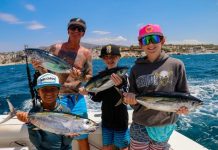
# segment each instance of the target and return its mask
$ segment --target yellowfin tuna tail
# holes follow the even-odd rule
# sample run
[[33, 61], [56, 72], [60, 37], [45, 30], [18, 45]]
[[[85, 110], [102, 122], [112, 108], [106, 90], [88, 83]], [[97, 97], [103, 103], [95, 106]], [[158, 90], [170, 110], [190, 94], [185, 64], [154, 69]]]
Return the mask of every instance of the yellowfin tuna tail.
[[0, 121], [0, 125], [1, 124], [7, 121], [15, 116], [16, 116], [16, 110], [15, 110], [13, 105], [12, 104], [8, 98], [7, 101], [9, 107], [10, 113], [9, 114], [4, 120]]
[[121, 97], [119, 101], [115, 104], [115, 108], [116, 107], [120, 105], [123, 104], [127, 105], [123, 102], [123, 92], [119, 89], [116, 87], [115, 88], [120, 95]]

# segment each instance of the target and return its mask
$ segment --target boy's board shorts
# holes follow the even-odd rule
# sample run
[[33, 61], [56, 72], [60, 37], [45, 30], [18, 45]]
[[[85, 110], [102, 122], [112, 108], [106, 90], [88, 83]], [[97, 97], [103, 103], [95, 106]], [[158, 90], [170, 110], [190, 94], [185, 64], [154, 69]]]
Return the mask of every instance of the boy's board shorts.
[[[59, 96], [60, 98], [60, 103], [66, 107], [70, 108], [72, 114], [75, 114], [80, 116], [84, 118], [88, 118], [87, 108], [85, 99], [83, 95], [79, 94], [64, 94]], [[79, 140], [88, 138], [88, 134], [83, 134], [74, 138], [75, 140]]]
[[102, 127], [102, 134], [103, 146], [114, 145], [119, 148], [125, 148], [129, 146], [130, 139], [129, 130], [129, 129], [124, 130], [120, 131], [116, 131], [112, 129]]
[[168, 139], [165, 141], [159, 142], [154, 140], [150, 137], [149, 136], [147, 130], [145, 126], [134, 123], [133, 122], [130, 128], [131, 141], [130, 142], [130, 150], [147, 150], [152, 149], [157, 150], [161, 149], [162, 150], [167, 150], [171, 147], [170, 146], [168, 143]]

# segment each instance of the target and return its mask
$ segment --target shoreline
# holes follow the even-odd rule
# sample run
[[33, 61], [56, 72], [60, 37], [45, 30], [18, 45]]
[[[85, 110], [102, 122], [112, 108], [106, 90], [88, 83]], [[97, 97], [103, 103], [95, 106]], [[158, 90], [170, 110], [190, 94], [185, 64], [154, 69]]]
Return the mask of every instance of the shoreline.
[[8, 66], [15, 65], [26, 64], [22, 62], [17, 62], [19, 63], [10, 63], [4, 64], [0, 64], [0, 68], [2, 66]]
[[[169, 55], [201, 55], [214, 54], [218, 54], [218, 52], [207, 52], [205, 53], [166, 53]], [[0, 64], [0, 68], [2, 66], [9, 66], [16, 65], [25, 64], [25, 62], [19, 62], [15, 63], [14, 61], [14, 63]], [[125, 55], [120, 58], [129, 58], [136, 57], [136, 58], [138, 57], [130, 54], [129, 56], [125, 56]], [[93, 60], [99, 59], [101, 59], [97, 57], [99, 56], [93, 56]], [[143, 56], [142, 54], [141, 56]]]

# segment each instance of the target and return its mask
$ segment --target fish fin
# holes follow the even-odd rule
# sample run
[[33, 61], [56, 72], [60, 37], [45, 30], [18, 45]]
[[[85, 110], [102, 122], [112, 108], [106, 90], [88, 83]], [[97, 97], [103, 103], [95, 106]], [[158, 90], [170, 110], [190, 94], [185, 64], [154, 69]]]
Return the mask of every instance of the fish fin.
[[89, 67], [88, 62], [85, 62], [85, 63], [81, 71], [81, 76], [77, 79], [80, 80], [82, 82], [87, 82], [85, 81], [86, 75], [87, 75], [89, 71]]
[[136, 100], [140, 105], [144, 107], [144, 110], [148, 110], [151, 109], [147, 107], [142, 104], [141, 101], [136, 99]]
[[144, 106], [144, 110], [148, 110], [150, 109]]
[[40, 130], [40, 129], [36, 127], [31, 130], [35, 130], [34, 131]]
[[101, 114], [94, 114], [94, 117], [101, 117]]
[[115, 107], [116, 107], [123, 103], [122, 97], [115, 105]]
[[119, 106], [121, 104], [125, 104], [123, 101], [123, 94], [121, 90], [119, 88], [115, 87], [115, 88], [120, 95], [121, 97], [119, 101], [115, 104], [115, 107]]
[[1, 124], [9, 120], [15, 116], [16, 116], [16, 112], [12, 104], [9, 99], [5, 100], [7, 101], [9, 107], [10, 113], [9, 114], [4, 120], [0, 121], [0, 125]]
[[11, 115], [11, 113], [9, 113], [9, 114], [5, 119], [0, 122], [0, 124], [1, 124], [8, 121], [9, 120], [15, 116]]

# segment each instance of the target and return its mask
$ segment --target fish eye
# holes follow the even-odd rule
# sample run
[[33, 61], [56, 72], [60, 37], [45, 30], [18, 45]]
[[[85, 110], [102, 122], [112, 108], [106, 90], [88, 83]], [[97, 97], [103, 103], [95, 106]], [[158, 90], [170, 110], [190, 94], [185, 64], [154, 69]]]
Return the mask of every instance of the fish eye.
[[86, 122], [87, 125], [91, 123], [88, 119]]

